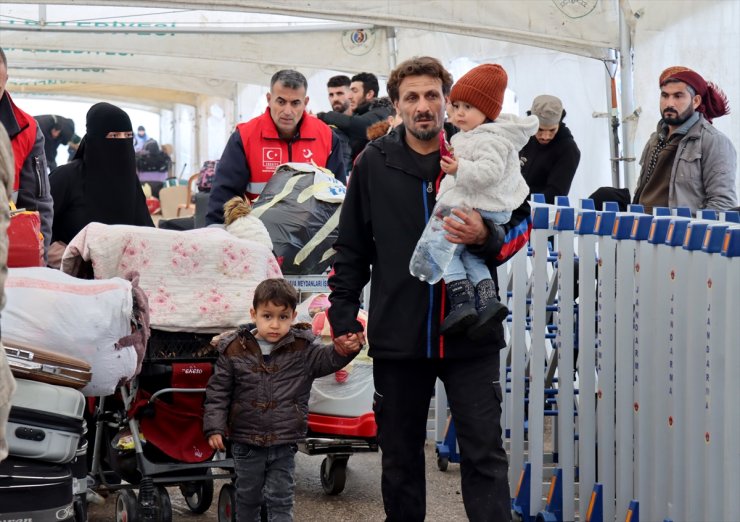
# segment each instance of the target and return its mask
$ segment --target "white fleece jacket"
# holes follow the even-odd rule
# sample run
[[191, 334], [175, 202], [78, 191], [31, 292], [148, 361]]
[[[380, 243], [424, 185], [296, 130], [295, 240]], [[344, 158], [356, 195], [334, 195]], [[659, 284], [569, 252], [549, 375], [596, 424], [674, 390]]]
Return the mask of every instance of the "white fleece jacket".
[[451, 141], [458, 164], [457, 175], [446, 175], [441, 182], [436, 201], [453, 206], [466, 205], [471, 208], [495, 212], [504, 211], [512, 211], [520, 206], [529, 194], [529, 188], [521, 173], [518, 153], [538, 130], [539, 122], [536, 116], [521, 117], [511, 114], [500, 114], [495, 122], [483, 124], [467, 132], [459, 132], [452, 137]]
[[271, 250], [273, 250], [273, 245], [267, 229], [261, 220], [255, 216], [247, 215], [237, 219], [229, 225], [225, 227], [228, 232], [241, 239], [251, 240], [265, 245]]

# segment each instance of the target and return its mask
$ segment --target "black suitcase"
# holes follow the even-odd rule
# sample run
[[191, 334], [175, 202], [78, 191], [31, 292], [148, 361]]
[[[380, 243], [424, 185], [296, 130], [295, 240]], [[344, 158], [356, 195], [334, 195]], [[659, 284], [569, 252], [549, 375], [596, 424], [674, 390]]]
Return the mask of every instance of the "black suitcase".
[[69, 466], [50, 464], [38, 461], [10, 457], [0, 463], [0, 520], [23, 520], [29, 522], [54, 522], [68, 520], [74, 518], [73, 499], [73, 479]]

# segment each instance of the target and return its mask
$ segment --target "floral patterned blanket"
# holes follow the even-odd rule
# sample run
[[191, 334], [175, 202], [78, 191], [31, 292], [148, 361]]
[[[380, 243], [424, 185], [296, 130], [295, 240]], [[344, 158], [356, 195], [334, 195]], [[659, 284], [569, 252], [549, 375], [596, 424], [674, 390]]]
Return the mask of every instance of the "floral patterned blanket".
[[184, 232], [145, 227], [91, 223], [80, 232], [69, 244], [62, 259], [62, 271], [77, 276], [82, 262], [91, 262], [95, 279], [122, 277], [133, 270], [140, 274], [140, 285], [148, 297], [151, 327], [166, 331], [219, 332], [248, 322], [255, 287], [264, 279], [282, 276], [278, 263], [268, 248], [256, 242], [240, 239], [217, 227], [202, 228]]

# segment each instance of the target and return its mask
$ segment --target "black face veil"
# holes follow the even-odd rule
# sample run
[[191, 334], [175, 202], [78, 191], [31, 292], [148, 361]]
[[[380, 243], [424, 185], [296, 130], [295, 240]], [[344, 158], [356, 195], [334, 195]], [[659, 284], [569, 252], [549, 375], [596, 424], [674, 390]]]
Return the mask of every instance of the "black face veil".
[[131, 120], [123, 110], [109, 103], [99, 103], [92, 106], [87, 114], [87, 134], [83, 139], [75, 157], [83, 161], [85, 200], [89, 221], [95, 221], [107, 224], [135, 224], [135, 210], [137, 194], [141, 190], [135, 166], [135, 156], [132, 139], [106, 138], [109, 132], [132, 132]]

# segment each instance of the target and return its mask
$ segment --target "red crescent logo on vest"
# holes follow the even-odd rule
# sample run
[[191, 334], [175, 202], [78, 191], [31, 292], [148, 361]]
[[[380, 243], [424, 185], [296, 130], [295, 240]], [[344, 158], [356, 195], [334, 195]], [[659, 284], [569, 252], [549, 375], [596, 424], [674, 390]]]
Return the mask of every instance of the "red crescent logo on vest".
[[304, 159], [310, 159], [313, 155], [313, 151], [312, 151], [309, 149], [303, 149], [303, 155]]

